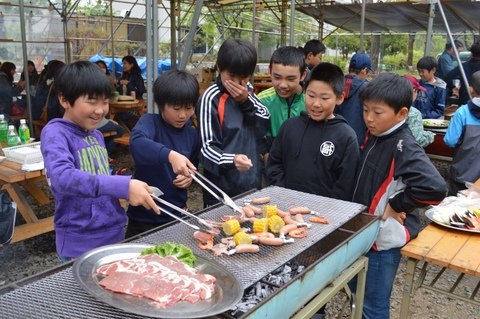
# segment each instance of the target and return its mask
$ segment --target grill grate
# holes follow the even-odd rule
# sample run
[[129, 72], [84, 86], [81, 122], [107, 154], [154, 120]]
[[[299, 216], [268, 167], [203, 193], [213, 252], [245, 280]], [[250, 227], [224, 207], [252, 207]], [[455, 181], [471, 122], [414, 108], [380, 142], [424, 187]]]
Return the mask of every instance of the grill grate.
[[[271, 204], [276, 204], [280, 209], [285, 210], [295, 206], [306, 206], [324, 214], [331, 224], [327, 225], [313, 224], [308, 237], [280, 247], [270, 247], [262, 246], [260, 253], [240, 255], [214, 257], [211, 252], [203, 251], [198, 248], [191, 229], [180, 223], [167, 227], [138, 239], [134, 242], [154, 244], [170, 241], [182, 243], [193, 249], [194, 253], [209, 259], [213, 259], [230, 271], [240, 280], [244, 288], [249, 287], [271, 272], [296, 257], [318, 258], [323, 252], [310, 254], [306, 251], [313, 245], [333, 232], [353, 217], [364, 211], [365, 207], [359, 204], [331, 199], [285, 189], [278, 187], [268, 187], [235, 200], [237, 204], [242, 204], [244, 199], [267, 196], [272, 198]], [[143, 318], [133, 314], [129, 314], [98, 301], [83, 290], [76, 282], [69, 267], [34, 281], [29, 281], [24, 285], [0, 296], [0, 318], [10, 319], [39, 318], [128, 318]], [[220, 216], [233, 213], [227, 206], [221, 206], [201, 213], [200, 216], [206, 219], [219, 220]]]
[[[260, 252], [256, 254], [244, 254], [229, 256], [224, 255], [216, 257], [209, 251], [204, 251], [198, 248], [192, 235], [193, 231], [185, 225], [178, 223], [140, 239], [140, 243], [156, 244], [170, 241], [182, 243], [191, 248], [195, 254], [209, 259], [213, 259], [230, 271], [241, 281], [244, 288], [251, 286], [273, 270], [286, 263], [338, 228], [353, 217], [364, 211], [365, 207], [359, 204], [332, 199], [272, 186], [239, 198], [234, 201], [240, 205], [246, 200], [256, 197], [271, 196], [271, 204], [275, 204], [281, 209], [287, 211], [294, 206], [306, 206], [325, 215], [330, 222], [330, 225], [313, 224], [306, 238], [297, 240], [292, 244], [287, 244], [280, 247], [274, 247], [262, 246]], [[222, 215], [232, 214], [232, 210], [225, 206], [221, 206], [198, 215], [203, 218], [219, 221]]]

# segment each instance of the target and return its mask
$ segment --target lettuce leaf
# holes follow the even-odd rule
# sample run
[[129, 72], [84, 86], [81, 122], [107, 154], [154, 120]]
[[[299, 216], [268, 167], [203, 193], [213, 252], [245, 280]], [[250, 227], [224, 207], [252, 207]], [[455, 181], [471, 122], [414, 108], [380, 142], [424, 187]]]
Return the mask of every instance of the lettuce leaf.
[[159, 244], [141, 251], [141, 255], [157, 254], [163, 257], [168, 256], [175, 256], [179, 260], [183, 262], [192, 267], [194, 267], [196, 260], [196, 258], [191, 249], [184, 245], [177, 243], [167, 242], [164, 244]]

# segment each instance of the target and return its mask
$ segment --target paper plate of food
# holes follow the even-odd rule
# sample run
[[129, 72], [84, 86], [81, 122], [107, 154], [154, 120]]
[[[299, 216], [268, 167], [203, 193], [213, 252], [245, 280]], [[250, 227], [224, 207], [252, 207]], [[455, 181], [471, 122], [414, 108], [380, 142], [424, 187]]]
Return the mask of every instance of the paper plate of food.
[[100, 301], [130, 313], [157, 318], [201, 318], [213, 316], [227, 311], [235, 306], [241, 299], [243, 295], [243, 288], [240, 282], [233, 274], [217, 263], [198, 256], [190, 257], [194, 254], [185, 246], [181, 244], [169, 243], [154, 246], [146, 244], [123, 243], [100, 247], [84, 254], [75, 261], [72, 271], [75, 278], [81, 287]]
[[449, 120], [439, 119], [423, 119], [422, 122], [423, 122], [423, 126], [427, 128], [441, 128], [445, 129], [449, 127], [450, 121]]
[[435, 206], [425, 211], [425, 216], [433, 222], [441, 226], [447, 227], [452, 229], [475, 233], [480, 233], [480, 208], [479, 199], [474, 199], [454, 197], [447, 197], [444, 201], [443, 205]]

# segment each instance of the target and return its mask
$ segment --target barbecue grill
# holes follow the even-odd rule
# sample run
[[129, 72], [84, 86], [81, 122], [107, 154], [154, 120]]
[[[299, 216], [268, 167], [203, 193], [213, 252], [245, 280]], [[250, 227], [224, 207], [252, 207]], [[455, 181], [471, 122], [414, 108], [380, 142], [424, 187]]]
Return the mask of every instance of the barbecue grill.
[[[204, 251], [198, 248], [191, 229], [182, 223], [176, 222], [134, 238], [131, 242], [155, 245], [168, 241], [183, 243], [192, 249], [195, 254], [204, 258], [214, 260], [237, 277], [245, 290], [257, 284], [266, 276], [285, 264], [303, 265], [304, 270], [292, 277], [290, 281], [279, 287], [275, 287], [275, 292], [265, 298], [249, 311], [234, 315], [230, 311], [217, 316], [224, 318], [284, 318], [292, 316], [361, 256], [371, 248], [378, 231], [380, 223], [376, 217], [365, 214], [365, 206], [351, 202], [343, 201], [272, 186], [258, 191], [242, 195], [234, 199], [239, 206], [246, 200], [258, 197], [271, 196], [271, 204], [276, 204], [282, 211], [297, 206], [306, 206], [325, 215], [331, 224], [313, 224], [306, 238], [298, 239], [294, 243], [276, 247], [262, 246], [259, 253], [253, 254], [223, 255], [216, 257], [209, 251]], [[73, 275], [71, 265], [65, 265], [20, 281], [10, 285], [0, 291], [0, 318], [143, 318], [135, 314], [127, 314], [96, 299], [83, 290], [77, 283]], [[232, 209], [220, 204], [198, 213], [203, 219], [219, 220], [222, 215], [232, 214]]]

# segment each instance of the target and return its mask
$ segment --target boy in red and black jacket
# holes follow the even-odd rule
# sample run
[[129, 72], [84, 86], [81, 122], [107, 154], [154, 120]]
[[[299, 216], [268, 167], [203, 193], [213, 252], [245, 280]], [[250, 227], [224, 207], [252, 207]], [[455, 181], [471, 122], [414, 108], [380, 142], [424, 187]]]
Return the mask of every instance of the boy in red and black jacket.
[[368, 130], [366, 143], [362, 151], [361, 159], [356, 178], [353, 201], [366, 205], [370, 214], [381, 216], [380, 230], [372, 249], [366, 254], [369, 259], [369, 267], [367, 275], [363, 317], [376, 319], [389, 318], [390, 306], [390, 296], [394, 280], [401, 256], [400, 248], [417, 235], [420, 229], [419, 217], [417, 208], [438, 204], [446, 197], [447, 187], [445, 181], [425, 153], [423, 148], [416, 142], [406, 122], [407, 117], [412, 100], [412, 90], [410, 82], [405, 78], [395, 74], [386, 73], [380, 75], [370, 82], [360, 94], [360, 98], [363, 102], [364, 118]]

